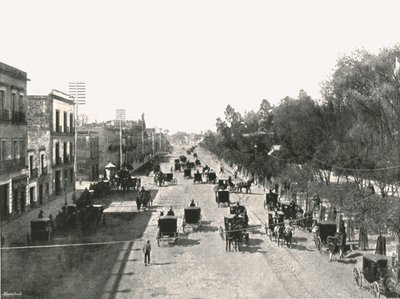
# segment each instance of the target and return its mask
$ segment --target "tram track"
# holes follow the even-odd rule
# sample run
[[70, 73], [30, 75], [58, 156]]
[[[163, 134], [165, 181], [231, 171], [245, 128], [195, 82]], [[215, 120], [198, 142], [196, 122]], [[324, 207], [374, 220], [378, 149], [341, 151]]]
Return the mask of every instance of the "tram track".
[[[304, 266], [302, 261], [288, 248], [284, 246], [279, 248], [272, 243], [268, 238], [265, 243], [266, 245], [266, 251], [262, 254], [272, 268], [277, 276], [285, 286], [289, 286], [288, 291], [294, 296], [298, 296], [300, 290], [300, 296], [321, 298], [319, 297], [331, 297], [320, 284], [315, 284], [314, 281], [310, 284], [310, 280], [305, 277], [305, 273], [307, 273], [307, 268]], [[262, 219], [251, 207], [247, 207], [247, 210], [265, 227], [266, 223]], [[289, 277], [288, 273], [292, 273]], [[296, 281], [290, 281], [294, 279]]]

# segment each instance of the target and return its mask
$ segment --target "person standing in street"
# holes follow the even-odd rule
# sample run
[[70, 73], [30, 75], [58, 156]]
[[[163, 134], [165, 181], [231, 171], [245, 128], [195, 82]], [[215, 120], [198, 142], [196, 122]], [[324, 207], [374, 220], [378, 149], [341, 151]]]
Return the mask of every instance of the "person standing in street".
[[151, 247], [150, 240], [148, 240], [146, 244], [145, 242], [144, 248], [143, 246], [144, 258], [145, 266], [147, 266], [147, 264], [150, 264], [150, 257]]

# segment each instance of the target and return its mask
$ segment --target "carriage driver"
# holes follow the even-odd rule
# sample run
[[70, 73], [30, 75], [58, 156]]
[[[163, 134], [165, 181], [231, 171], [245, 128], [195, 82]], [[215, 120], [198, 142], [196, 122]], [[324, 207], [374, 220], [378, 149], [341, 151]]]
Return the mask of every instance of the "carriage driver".
[[172, 207], [170, 207], [170, 209], [167, 213], [168, 216], [174, 216], [175, 215]]
[[196, 205], [194, 201], [194, 200], [193, 198], [190, 204], [190, 207], [195, 207]]

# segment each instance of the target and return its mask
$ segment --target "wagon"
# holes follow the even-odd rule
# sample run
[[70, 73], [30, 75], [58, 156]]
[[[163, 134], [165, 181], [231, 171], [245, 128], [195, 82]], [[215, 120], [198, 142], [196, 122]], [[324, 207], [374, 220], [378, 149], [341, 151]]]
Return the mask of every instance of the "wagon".
[[278, 194], [270, 192], [271, 193], [267, 193], [266, 196], [264, 203], [264, 208], [265, 210], [268, 206], [269, 209], [273, 209], [273, 208], [277, 207], [278, 201]]
[[176, 185], [178, 180], [173, 177], [173, 173], [164, 173], [163, 176], [163, 182], [167, 182], [172, 185]]
[[369, 290], [376, 297], [380, 297], [380, 293], [390, 297], [397, 297], [400, 293], [400, 285], [396, 271], [392, 268], [388, 266], [388, 257], [384, 256], [385, 255], [373, 254], [363, 255], [362, 268], [363, 269], [359, 270], [355, 266], [353, 270], [353, 275], [356, 282], [359, 287], [365, 289]]
[[203, 182], [202, 178], [202, 174], [200, 173], [195, 173], [194, 176], [194, 183], [198, 182], [202, 183]]
[[201, 216], [201, 208], [199, 207], [186, 207], [184, 210], [184, 214], [182, 228], [183, 226], [183, 231], [185, 231], [185, 226], [190, 227], [193, 229], [198, 229], [202, 227]]
[[249, 244], [249, 234], [247, 231], [247, 226], [244, 222], [244, 218], [236, 216], [224, 216], [224, 223], [225, 229], [219, 228], [220, 234], [222, 238], [226, 240], [226, 251], [231, 250], [232, 244], [234, 249], [240, 251], [243, 243]]
[[177, 217], [177, 216], [166, 215], [159, 218], [158, 223], [158, 227], [157, 242], [159, 247], [161, 242], [169, 244], [174, 244], [177, 242], [178, 238]]
[[181, 165], [178, 161], [178, 163], [175, 163], [174, 170], [175, 171], [181, 171]]
[[104, 208], [103, 205], [93, 205], [88, 207], [89, 211], [89, 212], [92, 216], [92, 218], [95, 222], [96, 226], [101, 224], [103, 225], [107, 224], [105, 222]]
[[210, 183], [211, 183], [215, 184], [217, 177], [215, 172], [209, 172], [207, 173], [206, 174], [207, 178], [207, 182]]
[[184, 169], [184, 177], [187, 178], [191, 178], [191, 169]]
[[31, 221], [31, 231], [30, 236], [28, 233], [28, 244], [34, 245], [33, 244], [37, 241], [42, 241], [49, 242], [51, 238], [52, 233], [51, 222], [49, 218], [39, 218]]
[[218, 190], [220, 191], [216, 191], [216, 201], [218, 204], [218, 208], [222, 202], [230, 206], [230, 201], [229, 199], [230, 195], [229, 191], [225, 190]]
[[314, 235], [314, 241], [317, 249], [321, 252], [323, 248], [323, 246], [328, 246], [328, 237], [334, 238], [336, 234], [337, 228], [337, 226], [335, 222], [319, 222], [318, 224], [317, 222], [318, 229], [318, 233]]

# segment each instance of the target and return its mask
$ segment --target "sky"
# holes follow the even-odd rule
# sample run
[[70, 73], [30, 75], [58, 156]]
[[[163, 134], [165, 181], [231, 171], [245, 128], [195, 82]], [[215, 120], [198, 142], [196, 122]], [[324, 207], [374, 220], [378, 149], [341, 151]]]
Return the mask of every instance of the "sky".
[[53, 89], [68, 92], [68, 82], [86, 82], [87, 104], [79, 107], [79, 113], [86, 113], [90, 119], [99, 121], [115, 119], [115, 109], [126, 109], [127, 119], [138, 120], [144, 112], [147, 126], [167, 129], [172, 133], [179, 131], [192, 132], [215, 130], [216, 118], [223, 117], [225, 108], [229, 104], [242, 113], [259, 108], [262, 99], [267, 99], [276, 106], [286, 96], [297, 97], [302, 88], [315, 99], [320, 99], [320, 83], [329, 79], [338, 58], [361, 48], [376, 53], [382, 48], [391, 47], [400, 42], [400, 1], [301, 0], [257, 1], [213, 0], [191, 1], [138, 1], [28, 0], [24, 1], [0, 0], [0, 61], [27, 72], [29, 80], [27, 95], [46, 95]]

